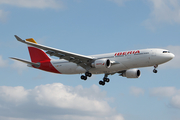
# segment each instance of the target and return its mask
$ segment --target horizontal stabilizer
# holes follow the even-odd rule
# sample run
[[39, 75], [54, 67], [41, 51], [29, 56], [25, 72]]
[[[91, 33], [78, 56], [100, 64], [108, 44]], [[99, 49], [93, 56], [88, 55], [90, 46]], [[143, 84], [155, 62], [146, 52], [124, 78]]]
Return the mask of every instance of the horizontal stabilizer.
[[17, 58], [10, 57], [11, 59], [19, 61], [25, 63], [29, 65], [33, 65], [33, 66], [38, 68], [39, 66], [40, 68], [40, 63], [35, 63], [25, 60]]

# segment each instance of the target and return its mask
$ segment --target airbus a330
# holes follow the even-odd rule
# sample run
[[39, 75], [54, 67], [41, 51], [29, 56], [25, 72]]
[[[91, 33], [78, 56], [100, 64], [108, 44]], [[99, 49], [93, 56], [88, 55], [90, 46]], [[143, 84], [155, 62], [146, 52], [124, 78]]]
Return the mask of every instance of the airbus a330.
[[[104, 75], [103, 79], [99, 81], [99, 85], [104, 85], [110, 81], [110, 80], [107, 75], [112, 75], [117, 73], [121, 76], [129, 78], [139, 78], [141, 74], [140, 70], [136, 68], [144, 67], [148, 67], [152, 66], [154, 67], [153, 72], [157, 74], [157, 69], [158, 65], [165, 63], [169, 61], [174, 58], [174, 54], [165, 49], [154, 48], [150, 49], [145, 49], [133, 50], [118, 52], [103, 54], [94, 55], [88, 56], [77, 54], [54, 48], [45, 46], [37, 43], [33, 38], [28, 38], [30, 39], [23, 40], [15, 34], [16, 39], [19, 41], [28, 45], [29, 54], [30, 54], [31, 61], [29, 61], [17, 58], [11, 57], [11, 59], [12, 59], [26, 63], [29, 67], [31, 67], [45, 71], [54, 73], [63, 74], [85, 74], [80, 77], [83, 80], [87, 80], [87, 78], [92, 76], [92, 74], [104, 74]], [[60, 59], [52, 59], [47, 55], [58, 57]]]

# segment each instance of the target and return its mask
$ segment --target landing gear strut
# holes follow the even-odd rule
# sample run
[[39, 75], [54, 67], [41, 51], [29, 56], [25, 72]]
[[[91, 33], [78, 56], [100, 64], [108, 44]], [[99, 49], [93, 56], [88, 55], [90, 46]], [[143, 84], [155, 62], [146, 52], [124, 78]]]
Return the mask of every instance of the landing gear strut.
[[110, 80], [111, 79], [107, 78], [109, 74], [105, 74], [103, 80], [99, 81], [99, 84], [103, 86], [105, 85], [105, 81], [106, 82], [108, 83]]
[[87, 80], [87, 77], [91, 77], [93, 75], [89, 72], [86, 72], [84, 76], [83, 74], [81, 77], [82, 80]]
[[159, 72], [155, 69], [159, 66], [158, 65], [154, 65], [154, 67], [153, 72], [155, 73]]

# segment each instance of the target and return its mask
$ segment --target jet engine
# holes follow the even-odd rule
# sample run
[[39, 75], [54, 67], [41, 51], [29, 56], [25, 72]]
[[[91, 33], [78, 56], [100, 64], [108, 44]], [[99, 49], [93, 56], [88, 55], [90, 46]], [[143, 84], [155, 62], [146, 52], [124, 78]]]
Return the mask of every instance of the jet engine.
[[140, 70], [136, 69], [130, 69], [128, 70], [127, 70], [121, 74], [121, 76], [129, 78], [139, 78], [141, 74]]
[[96, 68], [110, 68], [111, 66], [111, 61], [108, 59], [99, 59], [95, 60], [92, 64], [91, 62], [91, 67]]

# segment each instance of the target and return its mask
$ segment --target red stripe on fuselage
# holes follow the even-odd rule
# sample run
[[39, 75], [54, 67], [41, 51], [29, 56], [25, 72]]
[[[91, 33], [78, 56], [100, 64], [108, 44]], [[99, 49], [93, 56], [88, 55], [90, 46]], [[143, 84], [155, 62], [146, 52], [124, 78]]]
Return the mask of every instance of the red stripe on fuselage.
[[49, 72], [57, 73], [61, 74], [52, 64], [50, 61], [51, 60], [47, 60], [39, 62], [41, 63], [39, 68], [37, 69], [43, 70]]

